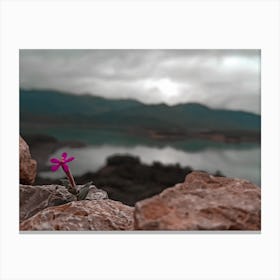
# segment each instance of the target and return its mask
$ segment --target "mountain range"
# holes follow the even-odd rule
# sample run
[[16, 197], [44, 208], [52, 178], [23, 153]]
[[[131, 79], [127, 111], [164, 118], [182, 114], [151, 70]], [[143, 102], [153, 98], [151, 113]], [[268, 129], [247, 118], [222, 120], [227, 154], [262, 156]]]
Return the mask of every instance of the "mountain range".
[[221, 132], [256, 133], [260, 133], [261, 116], [254, 113], [221, 109], [212, 109], [202, 104], [194, 103], [179, 104], [174, 106], [169, 106], [165, 104], [150, 105], [144, 104], [132, 99], [117, 100], [104, 98], [90, 95], [78, 95], [60, 92], [53, 90], [32, 90], [20, 89], [20, 118], [21, 124], [26, 123], [31, 123], [57, 125], [69, 124], [74, 125], [83, 125], [87, 126], [131, 130], [152, 130], [157, 132], [172, 133], [191, 133], [215, 131]]

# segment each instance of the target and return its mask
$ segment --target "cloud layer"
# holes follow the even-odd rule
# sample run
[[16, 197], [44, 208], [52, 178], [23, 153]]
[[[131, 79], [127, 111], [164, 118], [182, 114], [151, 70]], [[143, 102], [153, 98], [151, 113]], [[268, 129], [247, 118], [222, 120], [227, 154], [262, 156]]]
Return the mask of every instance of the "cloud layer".
[[255, 50], [20, 50], [20, 84], [21, 88], [54, 89], [79, 94], [87, 93], [108, 98], [132, 98], [148, 104], [163, 103], [170, 105], [189, 102], [199, 102], [214, 108], [221, 108], [236, 109], [260, 113], [260, 50]]

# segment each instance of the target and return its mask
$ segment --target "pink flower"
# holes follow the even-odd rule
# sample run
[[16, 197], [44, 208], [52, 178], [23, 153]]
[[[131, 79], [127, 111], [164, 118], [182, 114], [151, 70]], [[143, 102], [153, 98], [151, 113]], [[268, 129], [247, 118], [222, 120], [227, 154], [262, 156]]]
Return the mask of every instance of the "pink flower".
[[61, 159], [55, 158], [50, 159], [50, 162], [56, 164], [51, 166], [51, 170], [54, 172], [58, 170], [60, 166], [61, 167], [62, 167], [65, 173], [69, 173], [69, 168], [67, 164], [69, 162], [74, 160], [76, 158], [72, 157], [69, 157], [67, 160], [67, 153], [65, 152], [61, 154]]

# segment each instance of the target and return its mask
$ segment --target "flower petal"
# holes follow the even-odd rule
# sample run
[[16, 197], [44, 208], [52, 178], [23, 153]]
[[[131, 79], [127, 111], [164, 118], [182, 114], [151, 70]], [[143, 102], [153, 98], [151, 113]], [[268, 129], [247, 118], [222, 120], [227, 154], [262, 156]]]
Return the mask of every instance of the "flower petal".
[[76, 157], [71, 157], [67, 159], [66, 158], [65, 162], [69, 162], [74, 160], [75, 158]]
[[53, 165], [52, 167], [51, 165], [51, 169], [53, 172], [57, 171], [60, 166], [61, 165]]
[[61, 165], [63, 169], [65, 172], [69, 172], [69, 168], [67, 164], [66, 165], [65, 163]]
[[63, 152], [62, 155], [61, 155], [64, 160], [67, 158], [67, 153], [65, 152]]
[[52, 158], [51, 157], [50, 162], [55, 163], [60, 163], [60, 160], [56, 158]]

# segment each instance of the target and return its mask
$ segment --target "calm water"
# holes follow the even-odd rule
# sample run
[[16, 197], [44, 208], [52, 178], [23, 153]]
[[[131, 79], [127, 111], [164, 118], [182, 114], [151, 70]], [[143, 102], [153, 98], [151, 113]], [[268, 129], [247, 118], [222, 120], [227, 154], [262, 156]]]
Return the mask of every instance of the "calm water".
[[[129, 145], [115, 145], [111, 144], [98, 145], [92, 144], [88, 146], [80, 148], [64, 148], [55, 152], [51, 157], [60, 157], [61, 153], [65, 151], [77, 159], [70, 164], [71, 170], [74, 176], [81, 175], [90, 171], [95, 171], [106, 164], [106, 157], [117, 154], [128, 154], [138, 156], [143, 163], [150, 164], [156, 160], [164, 164], [174, 164], [178, 163], [182, 166], [189, 166], [196, 170], [204, 170], [210, 172], [215, 172], [218, 170], [228, 177], [235, 177], [247, 179], [260, 186], [260, 146], [255, 144], [218, 144], [216, 143], [207, 145], [205, 142], [202, 149], [196, 148], [192, 150], [186, 148], [184, 149], [168, 145], [163, 145], [159, 147], [145, 144]], [[39, 176], [53, 178], [58, 178], [65, 177], [61, 170], [58, 172], [42, 172]]]

